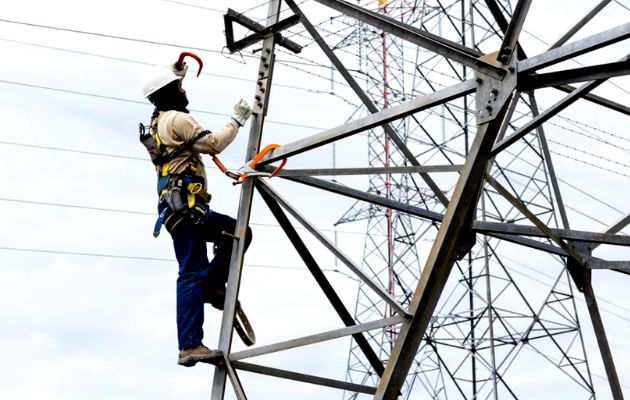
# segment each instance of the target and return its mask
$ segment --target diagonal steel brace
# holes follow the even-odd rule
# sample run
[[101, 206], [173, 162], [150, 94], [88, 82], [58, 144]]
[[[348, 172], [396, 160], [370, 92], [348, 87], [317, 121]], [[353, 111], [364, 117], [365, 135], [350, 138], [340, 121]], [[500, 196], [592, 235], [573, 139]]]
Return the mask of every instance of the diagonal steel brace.
[[[228, 9], [227, 13], [224, 16], [226, 43], [227, 47], [232, 54], [262, 40], [267, 37], [273, 35], [277, 35], [277, 44], [286, 48], [295, 53], [301, 53], [302, 46], [290, 40], [283, 37], [278, 33], [298, 23], [299, 15], [293, 15], [285, 19], [266, 27], [259, 23], [232, 9]], [[235, 22], [255, 32], [238, 41], [234, 41], [233, 22]]]

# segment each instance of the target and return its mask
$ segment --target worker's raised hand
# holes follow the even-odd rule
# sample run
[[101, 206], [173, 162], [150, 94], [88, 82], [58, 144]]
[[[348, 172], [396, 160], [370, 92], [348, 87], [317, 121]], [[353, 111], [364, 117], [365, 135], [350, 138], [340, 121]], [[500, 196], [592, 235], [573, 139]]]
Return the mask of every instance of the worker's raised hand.
[[186, 62], [179, 63], [177, 62], [171, 65], [171, 69], [174, 74], [182, 79], [184, 78], [187, 72], [188, 66]]
[[234, 116], [232, 117], [237, 123], [240, 127], [244, 126], [247, 121], [250, 117], [252, 113], [252, 109], [249, 105], [245, 100], [241, 98], [234, 106]]

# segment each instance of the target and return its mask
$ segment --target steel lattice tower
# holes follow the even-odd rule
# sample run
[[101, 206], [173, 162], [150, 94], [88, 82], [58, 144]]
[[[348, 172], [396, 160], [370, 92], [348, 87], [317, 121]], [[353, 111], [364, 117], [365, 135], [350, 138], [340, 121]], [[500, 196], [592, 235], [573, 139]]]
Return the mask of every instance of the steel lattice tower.
[[[408, 305], [413, 291], [413, 285], [421, 270], [421, 262], [417, 244], [424, 238], [416, 233], [426, 229], [420, 221], [405, 213], [401, 213], [372, 204], [357, 202], [336, 224], [366, 220], [367, 230], [362, 266], [372, 278], [388, 289], [388, 293], [404, 305]], [[415, 82], [415, 77], [400, 72], [409, 70], [404, 41], [392, 35], [376, 30], [364, 24], [359, 24], [357, 31], [337, 47], [359, 47], [359, 70], [365, 74], [364, 84], [366, 91], [378, 109], [383, 110], [404, 100]], [[419, 187], [410, 174], [388, 174], [384, 175], [370, 175], [368, 192], [413, 205], [429, 205], [433, 208], [437, 200], [430, 190]], [[371, 167], [388, 167], [405, 165], [405, 156], [390, 142], [389, 129], [394, 130], [404, 141], [408, 141], [412, 132], [409, 128], [415, 122], [402, 119], [385, 127], [368, 131], [368, 160]], [[354, 317], [361, 322], [395, 315], [390, 306], [373, 294], [369, 287], [360, 283]], [[381, 11], [409, 25], [417, 25], [431, 9], [421, 4], [399, 1], [382, 8]], [[348, 380], [364, 384], [377, 382], [377, 375], [365, 361], [360, 348], [353, 342], [348, 361]], [[378, 349], [381, 359], [387, 359], [397, 332], [393, 326], [369, 336], [371, 344]], [[412, 376], [423, 370], [432, 371], [437, 360], [430, 356], [424, 359], [413, 372]], [[414, 383], [413, 378], [405, 384], [403, 392], [409, 394]], [[357, 394], [351, 394], [348, 398], [355, 398]], [[429, 231], [435, 230], [428, 226]]]
[[[480, 238], [464, 258], [456, 263], [456, 271], [451, 278], [451, 291], [435, 314], [422, 346], [402, 391], [404, 398], [413, 398], [412, 393], [424, 393], [435, 399], [458, 393], [467, 398], [518, 396], [503, 377], [524, 346], [550, 361], [566, 374], [584, 394], [583, 398], [593, 398], [594, 393], [568, 273], [559, 262], [556, 280], [543, 299], [529, 299], [510, 271], [512, 263], [501, 255], [506, 252], [495, 239]], [[402, 40], [361, 24], [343, 46], [360, 46], [359, 70], [366, 74], [364, 86], [373, 101], [381, 110], [405, 100], [407, 96], [433, 89], [444, 81], [440, 74], [464, 80], [470, 77], [470, 69], [432, 62], [432, 55], [417, 49], [406, 49]], [[363, 268], [403, 304], [407, 305], [422, 264], [417, 243], [433, 241], [436, 231], [435, 226], [408, 215], [370, 204], [358, 203], [339, 220], [338, 224], [366, 219], [367, 223]], [[475, 27], [472, 21], [491, 21], [492, 15], [482, 2], [458, 1], [445, 6], [429, 6], [424, 2], [399, 0], [382, 3], [379, 12], [397, 20], [444, 36], [450, 32], [454, 41], [480, 48], [500, 27], [480, 23]], [[465, 98], [460, 106], [447, 106], [420, 121], [418, 117], [402, 119], [390, 125], [407, 142], [416, 142], [421, 162], [459, 163], [469, 149], [469, 127], [475, 115]], [[550, 166], [544, 156], [544, 133], [496, 162], [492, 176], [505, 177], [519, 194], [519, 199], [548, 225], [558, 227], [551, 188], [547, 174]], [[420, 187], [410, 174], [394, 175], [371, 175], [368, 191], [402, 202], [444, 210], [430, 189]], [[387, 128], [368, 131], [368, 159], [371, 167], [404, 166], [407, 159], [389, 143]], [[362, 283], [358, 290], [355, 319], [363, 321], [390, 316], [394, 312]], [[517, 222], [525, 219], [513, 206], [496, 202], [496, 193], [486, 191], [478, 215], [485, 220], [497, 222]], [[363, 384], [378, 382], [378, 376], [362, 356], [360, 348], [354, 342], [349, 354], [347, 379]], [[369, 338], [383, 359], [387, 359], [397, 331], [387, 328]], [[523, 96], [516, 113], [531, 118], [533, 97]], [[499, 6], [511, 14], [509, 1]]]
[[[628, 22], [576, 40], [572, 37], [611, 1], [603, 0], [554, 43], [537, 56], [528, 56], [520, 41], [532, 1], [479, 0], [443, 2], [384, 1], [355, 4], [342, 0], [317, 0], [298, 4], [293, 0], [271, 0], [264, 25], [233, 12], [225, 17], [254, 30], [254, 34], [236, 41], [230, 24], [225, 30], [231, 52], [262, 41], [252, 124], [245, 160], [251, 160], [261, 148], [277, 47], [300, 50], [283, 32], [299, 22], [362, 104], [355, 119], [272, 149], [257, 157], [258, 172], [278, 172], [272, 164], [366, 131], [368, 135], [368, 167], [282, 170], [277, 175], [291, 182], [359, 200], [338, 222], [366, 221], [368, 230], [361, 267], [357, 265], [334, 243], [325, 236], [271, 184], [255, 175], [242, 182], [234, 248], [218, 347], [224, 356], [216, 360], [212, 399], [223, 399], [228, 377], [238, 400], [247, 398], [237, 370], [344, 390], [348, 399], [367, 394], [378, 400], [404, 398], [538, 398], [546, 395], [544, 385], [521, 384], [520, 375], [550, 364], [543, 377], [561, 388], [566, 398], [592, 398], [596, 397], [574, 300], [574, 288], [583, 294], [613, 399], [624, 398], [592, 285], [591, 270], [601, 268], [628, 274], [630, 261], [596, 257], [591, 252], [600, 245], [630, 246], [628, 236], [616, 234], [630, 224], [630, 214], [616, 220], [602, 232], [572, 230], [544, 129], [548, 121], [580, 99], [620, 115], [630, 115], [628, 106], [590, 92], [611, 78], [627, 75], [629, 54], [616, 61], [570, 69], [562, 62], [612, 46], [630, 37]], [[243, 237], [250, 217], [254, 192], [259, 193], [343, 324], [335, 329], [240, 351], [231, 351], [244, 253]], [[351, 343], [345, 380], [241, 361], [343, 338]], [[361, 281], [353, 316], [347, 308], [293, 224], [296, 220]], [[318, 177], [324, 175], [363, 175], [370, 178], [367, 191]], [[324, 10], [338, 12], [333, 19], [346, 24], [340, 31], [323, 29], [309, 19]], [[522, 280], [523, 268], [542, 265], [554, 281], [551, 285]], [[548, 88], [559, 100], [539, 110], [537, 92]], [[340, 42], [329, 44], [347, 27], [352, 31]], [[290, 16], [281, 20], [283, 2]]]

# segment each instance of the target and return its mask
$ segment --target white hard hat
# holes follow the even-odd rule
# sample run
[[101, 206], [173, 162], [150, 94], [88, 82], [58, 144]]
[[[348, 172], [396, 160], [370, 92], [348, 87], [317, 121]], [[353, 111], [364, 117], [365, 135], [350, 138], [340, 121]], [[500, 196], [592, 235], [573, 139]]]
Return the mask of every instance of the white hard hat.
[[143, 91], [145, 98], [172, 82], [178, 79], [181, 79], [181, 77], [176, 75], [169, 69], [164, 68], [160, 68], [160, 69], [152, 71], [144, 77], [142, 85]]

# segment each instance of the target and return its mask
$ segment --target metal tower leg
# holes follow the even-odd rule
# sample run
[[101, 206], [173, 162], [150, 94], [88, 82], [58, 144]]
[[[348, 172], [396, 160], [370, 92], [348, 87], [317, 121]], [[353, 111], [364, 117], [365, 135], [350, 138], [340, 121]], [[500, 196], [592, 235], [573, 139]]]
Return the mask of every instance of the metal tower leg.
[[[248, 179], [242, 185], [235, 232], [236, 237], [231, 258], [229, 275], [218, 348], [227, 357], [230, 352], [233, 335], [233, 326], [240, 283], [244, 252], [244, 241], [237, 238], [244, 238], [249, 224], [254, 187], [252, 179]], [[258, 80], [249, 137], [245, 160], [250, 160], [259, 151], [267, 105], [269, 98], [274, 62], [275, 34], [263, 39]], [[223, 366], [219, 365], [215, 368], [211, 400], [220, 400], [224, 398], [226, 379], [230, 365]], [[281, 0], [273, 0], [269, 2], [267, 26], [278, 21], [281, 4]], [[231, 379], [237, 393], [242, 392], [237, 379]], [[237, 374], [233, 370], [233, 377]], [[230, 362], [226, 358], [226, 363]]]

